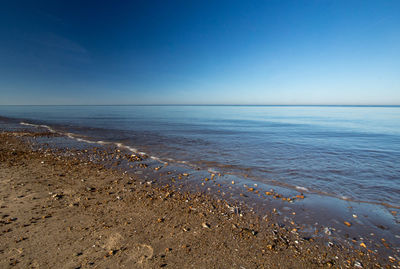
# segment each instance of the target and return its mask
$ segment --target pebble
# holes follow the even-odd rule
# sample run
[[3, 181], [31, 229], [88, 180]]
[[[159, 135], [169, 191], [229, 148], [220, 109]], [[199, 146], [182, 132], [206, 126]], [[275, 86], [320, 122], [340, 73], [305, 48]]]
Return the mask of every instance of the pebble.
[[324, 229], [324, 233], [328, 235], [331, 235], [332, 233], [330, 228], [326, 227]]
[[204, 222], [202, 224], [203, 229], [204, 228], [210, 229], [210, 225], [208, 223]]
[[56, 200], [58, 200], [62, 198], [63, 196], [63, 194], [55, 194], [51, 196]]
[[363, 268], [363, 266], [361, 262], [357, 261], [354, 262], [354, 267], [357, 268]]

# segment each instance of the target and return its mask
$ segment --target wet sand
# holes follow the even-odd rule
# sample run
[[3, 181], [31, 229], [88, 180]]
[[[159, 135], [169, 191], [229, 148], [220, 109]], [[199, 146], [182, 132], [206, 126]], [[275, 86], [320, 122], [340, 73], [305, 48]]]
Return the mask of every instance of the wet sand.
[[331, 245], [326, 241], [302, 236], [290, 227], [280, 225], [271, 219], [264, 219], [248, 210], [237, 211], [226, 201], [214, 198], [202, 193], [178, 191], [175, 187], [168, 184], [153, 184], [151, 179], [146, 179], [95, 163], [76, 158], [74, 154], [55, 154], [48, 151], [33, 150], [26, 137], [44, 135], [28, 133], [4, 132], [0, 134], [0, 236], [0, 268], [187, 268], [314, 268], [325, 267], [348, 268], [393, 268], [400, 265], [398, 261], [377, 256], [367, 249], [350, 248], [336, 244]]

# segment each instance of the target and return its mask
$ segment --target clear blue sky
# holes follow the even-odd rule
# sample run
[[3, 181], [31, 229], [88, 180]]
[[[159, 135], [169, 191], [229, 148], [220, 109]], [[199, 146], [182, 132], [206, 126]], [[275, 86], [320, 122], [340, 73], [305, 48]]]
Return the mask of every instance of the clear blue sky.
[[0, 11], [0, 104], [400, 104], [400, 0], [357, 1], [346, 0], [282, 1], [129, 1], [16, 1], [2, 1]]

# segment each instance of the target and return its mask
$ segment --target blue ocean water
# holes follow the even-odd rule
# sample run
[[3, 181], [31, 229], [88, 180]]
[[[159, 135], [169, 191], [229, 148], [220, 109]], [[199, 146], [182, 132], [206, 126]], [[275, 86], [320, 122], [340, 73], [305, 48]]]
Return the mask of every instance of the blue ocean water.
[[291, 188], [302, 187], [312, 192], [323, 193], [341, 198], [374, 203], [380, 203], [400, 207], [400, 107], [348, 106], [0, 106], [0, 116], [18, 118], [25, 122], [45, 124], [59, 131], [78, 134], [90, 140], [96, 140], [119, 142], [165, 161], [184, 163], [191, 166], [244, 176], [258, 182], [287, 186]]

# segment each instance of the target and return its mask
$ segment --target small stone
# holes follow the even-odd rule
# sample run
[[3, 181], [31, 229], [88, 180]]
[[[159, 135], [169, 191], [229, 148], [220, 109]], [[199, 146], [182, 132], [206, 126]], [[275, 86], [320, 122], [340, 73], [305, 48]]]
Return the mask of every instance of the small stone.
[[355, 261], [354, 264], [354, 268], [363, 268], [363, 266], [361, 262], [357, 261]]
[[53, 194], [52, 197], [56, 200], [58, 200], [62, 198], [63, 196], [63, 194]]
[[324, 229], [324, 233], [328, 235], [331, 235], [332, 233], [330, 228], [326, 227]]
[[210, 225], [208, 223], [204, 222], [202, 224], [203, 229], [204, 228], [210, 229]]
[[352, 225], [350, 222], [346, 221], [344, 221], [344, 223], [346, 226], [351, 227]]
[[93, 187], [86, 187], [86, 190], [92, 192], [94, 192], [96, 189]]

